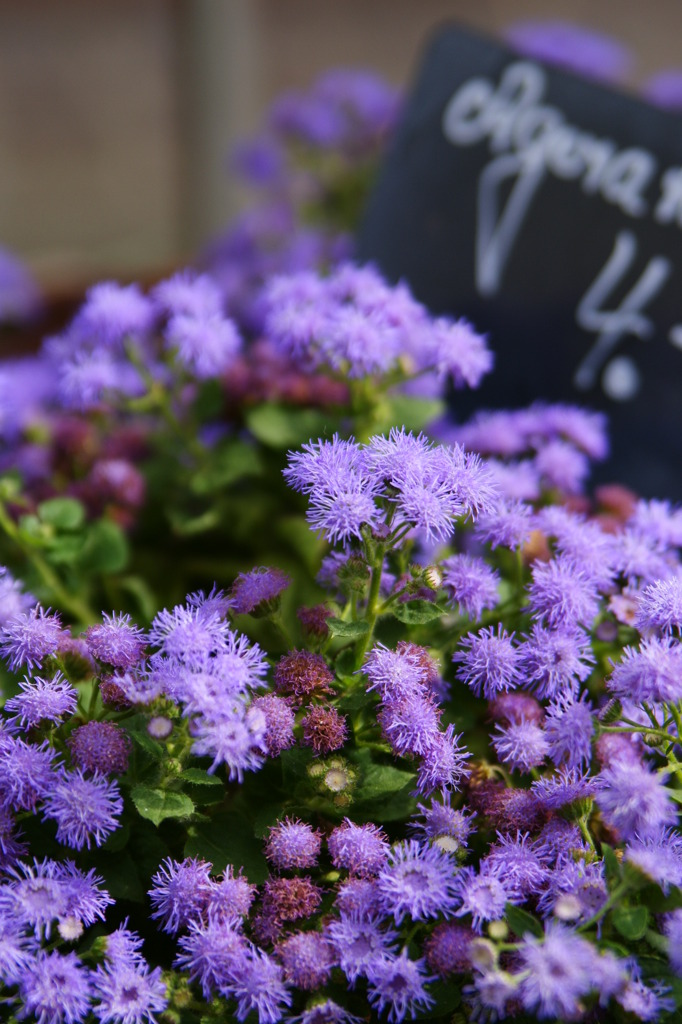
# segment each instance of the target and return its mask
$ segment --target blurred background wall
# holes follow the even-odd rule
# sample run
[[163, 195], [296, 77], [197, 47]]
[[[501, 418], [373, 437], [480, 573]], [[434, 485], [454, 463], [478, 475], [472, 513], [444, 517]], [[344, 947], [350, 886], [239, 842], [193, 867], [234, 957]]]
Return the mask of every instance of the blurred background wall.
[[426, 37], [444, 20], [456, 20], [497, 36], [513, 21], [532, 18], [564, 18], [615, 36], [634, 51], [637, 63], [628, 84], [632, 89], [657, 69], [682, 64], [682, 0], [433, 0], [58, 0], [2, 0], [0, 7], [0, 242], [28, 261], [47, 290], [77, 289], [102, 276], [154, 278], [192, 255], [203, 240], [222, 227], [247, 198], [230, 180], [226, 155], [235, 141], [256, 128], [269, 102], [282, 89], [307, 86], [319, 72], [335, 66], [373, 68], [396, 84], [408, 84]]

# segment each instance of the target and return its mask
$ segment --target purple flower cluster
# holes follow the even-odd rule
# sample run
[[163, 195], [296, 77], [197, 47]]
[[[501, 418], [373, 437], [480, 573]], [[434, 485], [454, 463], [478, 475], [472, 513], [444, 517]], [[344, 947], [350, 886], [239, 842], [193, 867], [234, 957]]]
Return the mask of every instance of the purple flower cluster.
[[385, 373], [397, 368], [399, 361], [408, 361], [415, 375], [429, 374], [441, 381], [448, 377], [457, 387], [477, 387], [484, 375], [492, 369], [493, 358], [482, 337], [465, 321], [433, 320], [422, 305], [413, 298], [406, 285], [389, 286], [373, 267], [342, 264], [324, 279], [308, 271], [274, 278], [268, 286], [264, 299], [266, 334], [278, 348], [304, 369], [328, 367], [355, 379]]
[[363, 528], [378, 529], [390, 522], [393, 528], [412, 528], [420, 531], [428, 541], [443, 541], [452, 536], [457, 520], [476, 515], [494, 506], [497, 492], [484, 466], [476, 456], [467, 454], [458, 446], [434, 445], [423, 436], [393, 429], [388, 437], [374, 436], [366, 446], [336, 436], [330, 441], [320, 440], [304, 445], [302, 451], [291, 453], [284, 475], [289, 485], [309, 496], [308, 522], [331, 542], [348, 544], [353, 538], [361, 540]]

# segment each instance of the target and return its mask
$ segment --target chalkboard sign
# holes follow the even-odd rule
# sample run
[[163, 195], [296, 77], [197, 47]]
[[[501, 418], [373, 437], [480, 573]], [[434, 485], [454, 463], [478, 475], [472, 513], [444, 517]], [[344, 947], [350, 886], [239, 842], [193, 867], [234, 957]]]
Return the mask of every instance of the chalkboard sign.
[[682, 117], [521, 56], [502, 46], [458, 27], [446, 27], [432, 41], [367, 211], [358, 242], [360, 259], [375, 261], [390, 280], [407, 279], [417, 297], [436, 313], [462, 314], [489, 336], [497, 366], [477, 392], [456, 395], [456, 416], [463, 419], [477, 408], [516, 408], [539, 398], [574, 403], [608, 412], [613, 455], [600, 476], [630, 485], [642, 495], [682, 499]]

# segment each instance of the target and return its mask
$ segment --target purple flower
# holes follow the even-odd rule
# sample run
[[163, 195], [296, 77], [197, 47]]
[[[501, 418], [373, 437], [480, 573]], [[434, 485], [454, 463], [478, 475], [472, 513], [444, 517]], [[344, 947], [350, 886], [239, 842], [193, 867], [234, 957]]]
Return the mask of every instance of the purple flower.
[[533, 580], [528, 589], [531, 610], [550, 627], [567, 628], [574, 628], [576, 624], [591, 626], [599, 608], [598, 594], [593, 580], [571, 560], [561, 555], [546, 563], [534, 562], [532, 569]]
[[449, 376], [456, 388], [468, 387], [477, 388], [480, 384], [483, 377], [493, 369], [494, 354], [486, 347], [486, 337], [478, 334], [470, 323], [464, 319], [454, 321], [439, 317], [423, 333], [423, 346], [418, 354], [419, 367], [433, 367], [441, 378]]
[[275, 1024], [282, 1019], [284, 1009], [291, 1006], [292, 997], [282, 977], [282, 969], [269, 955], [253, 946], [248, 955], [235, 966], [232, 991], [238, 1002], [236, 1017], [242, 1023], [252, 1010], [257, 1012], [259, 1024]]
[[519, 721], [513, 721], [504, 727], [497, 725], [498, 735], [492, 736], [492, 742], [498, 757], [504, 764], [508, 764], [511, 768], [523, 772], [528, 772], [542, 764], [549, 751], [548, 739], [543, 729], [522, 717]]
[[390, 847], [383, 830], [372, 823], [358, 824], [352, 822], [349, 818], [345, 818], [343, 824], [335, 828], [330, 834], [327, 841], [332, 862], [336, 868], [345, 868], [353, 875], [365, 877], [377, 874], [385, 866]]
[[15, 671], [24, 665], [31, 669], [39, 667], [44, 659], [57, 651], [61, 640], [66, 634], [57, 615], [36, 605], [30, 612], [16, 616], [7, 622], [1, 632], [0, 653], [7, 658], [11, 670]]
[[322, 655], [304, 650], [291, 650], [279, 660], [275, 666], [274, 677], [275, 687], [279, 692], [300, 700], [307, 700], [314, 696], [319, 696], [332, 692], [330, 686], [334, 681], [334, 675]]
[[24, 614], [28, 614], [31, 607], [36, 604], [34, 596], [24, 591], [22, 583], [14, 578], [6, 567], [0, 565], [0, 628], [4, 627], [9, 621]]
[[0, 733], [0, 801], [5, 807], [35, 812], [37, 804], [52, 787], [56, 777], [55, 770], [59, 765], [57, 752], [44, 741], [38, 746]]
[[418, 653], [418, 649], [414, 645], [402, 647], [394, 651], [381, 644], [376, 644], [367, 656], [364, 667], [364, 671], [370, 681], [369, 690], [377, 690], [383, 702], [402, 697], [407, 697], [425, 692], [424, 681], [424, 664]]
[[641, 631], [659, 631], [666, 634], [679, 633], [682, 623], [682, 576], [675, 576], [669, 579], [661, 579], [645, 587], [638, 596], [638, 606], [634, 625]]
[[498, 590], [499, 574], [490, 568], [483, 559], [463, 554], [457, 554], [441, 561], [441, 567], [443, 571], [442, 584], [448, 594], [449, 604], [457, 606], [460, 615], [467, 615], [472, 618], [479, 618], [484, 610], [494, 608], [498, 600]]
[[128, 669], [140, 661], [144, 652], [145, 642], [143, 631], [137, 626], [131, 623], [129, 614], [117, 613], [110, 615], [103, 613], [104, 623], [88, 627], [84, 634], [85, 640], [92, 655], [100, 661], [118, 668]]
[[557, 766], [564, 763], [570, 768], [580, 768], [589, 763], [592, 755], [591, 743], [594, 732], [594, 711], [585, 693], [577, 700], [572, 694], [559, 697], [550, 703], [546, 710], [545, 731], [550, 756]]
[[496, 871], [482, 866], [478, 874], [473, 867], [462, 867], [456, 876], [456, 902], [460, 904], [456, 913], [458, 917], [470, 915], [472, 919], [472, 925], [475, 931], [480, 933], [484, 922], [498, 919], [504, 916], [504, 909], [507, 902], [519, 902], [519, 898], [515, 895], [513, 887], [506, 884]]
[[600, 911], [608, 899], [608, 891], [605, 880], [603, 863], [597, 862], [590, 862], [583, 858], [575, 859], [565, 854], [548, 877], [547, 885], [537, 904], [539, 911], [544, 914], [554, 914], [558, 919], [579, 921], [587, 920]]
[[265, 848], [265, 855], [277, 868], [287, 870], [316, 866], [321, 847], [321, 834], [309, 825], [297, 819], [291, 819], [287, 817], [270, 829]]
[[667, 915], [664, 922], [664, 933], [668, 943], [667, 951], [671, 968], [678, 976], [682, 976], [682, 911], [678, 909]]
[[519, 500], [509, 500], [505, 501], [500, 499], [497, 503], [480, 515], [476, 522], [474, 529], [474, 535], [479, 539], [489, 543], [493, 549], [499, 546], [505, 547], [515, 550], [521, 547], [529, 540], [533, 527], [531, 506]]
[[223, 762], [228, 769], [228, 780], [243, 782], [243, 771], [256, 771], [263, 765], [266, 724], [264, 713], [256, 707], [245, 707], [241, 702], [235, 701], [231, 705], [216, 710], [216, 717], [211, 719], [201, 716], [192, 720], [193, 752], [200, 757], [212, 757], [213, 761], [208, 770], [212, 774]]
[[282, 750], [290, 748], [295, 742], [294, 732], [295, 714], [287, 698], [282, 697], [272, 694], [268, 694], [254, 699], [251, 706], [264, 714], [265, 722], [264, 746], [270, 757], [277, 757]]
[[470, 969], [469, 947], [474, 935], [470, 929], [457, 924], [446, 922], [437, 925], [424, 944], [424, 948], [428, 965], [434, 972], [442, 977], [455, 973], [462, 973]]
[[325, 934], [315, 931], [293, 933], [277, 946], [277, 953], [284, 969], [285, 978], [290, 983], [301, 989], [310, 991], [322, 987], [327, 984], [336, 961], [333, 948]]
[[437, 735], [441, 712], [432, 699], [425, 695], [416, 694], [387, 700], [377, 717], [383, 733], [394, 752], [402, 756], [410, 754], [425, 755], [430, 749]]
[[538, 893], [547, 880], [548, 872], [534, 843], [529, 840], [529, 834], [517, 831], [515, 837], [498, 834], [497, 842], [492, 845], [489, 852], [481, 862], [481, 869], [504, 879], [504, 886], [516, 899]]
[[460, 640], [461, 649], [454, 654], [452, 660], [460, 665], [457, 671], [458, 678], [468, 685], [477, 696], [482, 696], [490, 700], [499, 693], [513, 689], [519, 685], [521, 679], [520, 668], [520, 651], [512, 644], [513, 634], [509, 635], [500, 623], [496, 630], [491, 626], [467, 635]]
[[614, 37], [574, 23], [557, 19], [517, 22], [507, 29], [505, 34], [509, 43], [526, 56], [565, 68], [591, 79], [607, 82], [618, 82], [625, 78], [632, 64], [633, 58], [629, 49]]
[[327, 924], [326, 932], [336, 952], [339, 966], [352, 986], [359, 977], [366, 976], [376, 961], [393, 954], [398, 940], [398, 933], [390, 928], [382, 928], [377, 918], [365, 915], [342, 913], [340, 918]]
[[533, 627], [531, 634], [520, 647], [520, 667], [529, 688], [540, 698], [553, 698], [577, 690], [577, 683], [585, 680], [592, 670], [595, 659], [587, 634], [569, 625], [550, 630], [536, 622]]
[[424, 984], [432, 979], [424, 974], [425, 964], [423, 959], [415, 961], [408, 958], [407, 949], [403, 949], [399, 957], [384, 957], [375, 961], [367, 971], [369, 1001], [379, 1014], [388, 1009], [388, 1024], [398, 1024], [409, 1014], [413, 1019], [417, 1012], [423, 1012], [433, 1005], [434, 999], [425, 991]]
[[85, 846], [89, 849], [92, 841], [99, 847], [109, 835], [119, 827], [119, 818], [123, 810], [123, 804], [117, 783], [96, 772], [90, 779], [85, 776], [81, 768], [72, 773], [62, 769], [55, 777], [49, 792], [43, 798], [43, 817], [57, 821], [57, 840], [79, 851]]
[[158, 284], [152, 289], [151, 296], [164, 312], [170, 316], [183, 315], [199, 317], [222, 313], [223, 303], [221, 292], [215, 281], [207, 275], [199, 274], [189, 269], [184, 269]]
[[68, 740], [72, 763], [78, 768], [94, 773], [105, 775], [122, 775], [127, 771], [132, 745], [129, 735], [119, 726], [111, 722], [101, 722], [92, 720], [75, 729]]
[[667, 775], [649, 771], [645, 766], [637, 762], [617, 760], [604, 769], [596, 779], [595, 799], [607, 824], [618, 831], [625, 841], [638, 837], [644, 839], [657, 835], [661, 829], [677, 823], [677, 812], [665, 785]]
[[172, 612], [165, 609], [158, 613], [152, 622], [148, 638], [150, 643], [158, 646], [162, 653], [182, 663], [199, 668], [205, 658], [225, 649], [226, 642], [230, 632], [228, 625], [215, 612], [207, 612], [200, 608], [176, 606]]
[[[23, 927], [32, 928], [36, 938], [50, 938], [53, 922], [67, 917], [75, 908], [69, 880], [69, 870], [64, 871], [63, 867], [55, 861], [45, 858], [42, 862], [35, 859], [32, 865], [20, 863], [10, 868], [8, 872], [11, 879], [0, 887], [0, 910], [3, 918], [19, 921]], [[104, 917], [99, 906], [99, 912], [89, 916], [91, 923], [95, 916]], [[102, 905], [111, 901], [107, 897]]]
[[207, 912], [210, 918], [217, 920], [227, 920], [246, 916], [255, 897], [256, 887], [248, 882], [247, 878], [242, 875], [241, 870], [236, 876], [232, 865], [227, 865], [221, 881], [212, 886], [207, 908]]
[[234, 323], [219, 313], [180, 313], [172, 316], [167, 326], [165, 334], [167, 345], [174, 353], [177, 360], [184, 369], [200, 380], [206, 380], [218, 376], [228, 370], [240, 350], [242, 343]]
[[16, 696], [7, 700], [4, 709], [15, 714], [8, 720], [8, 725], [18, 726], [27, 731], [43, 721], [57, 722], [62, 718], [75, 712], [77, 703], [77, 691], [64, 677], [61, 672], [57, 672], [53, 677], [46, 679], [37, 676], [32, 679], [26, 678], [19, 684], [21, 692]]
[[303, 744], [312, 747], [316, 755], [330, 753], [343, 747], [347, 739], [348, 731], [346, 720], [335, 708], [316, 705], [312, 705], [301, 720]]
[[163, 979], [160, 966], [151, 970], [142, 962], [133, 960], [128, 962], [118, 961], [104, 967], [99, 966], [92, 977], [93, 993], [95, 999], [100, 1001], [93, 1006], [93, 1012], [102, 1024], [142, 1024], [146, 1021], [150, 1024], [156, 1024], [156, 1014], [162, 1012], [167, 1006], [166, 984]]
[[625, 860], [636, 865], [641, 871], [656, 882], [667, 893], [671, 885], [682, 887], [682, 837], [672, 829], [663, 829], [657, 834], [644, 838], [636, 836], [628, 841], [624, 854]]
[[455, 884], [456, 867], [450, 856], [437, 847], [413, 840], [406, 840], [393, 846], [386, 866], [378, 873], [377, 884], [380, 903], [385, 914], [393, 916], [398, 925], [409, 915], [413, 920], [423, 920], [441, 915], [450, 916], [457, 903]]
[[0, 980], [8, 985], [18, 984], [20, 980], [25, 974], [30, 972], [37, 949], [37, 943], [35, 939], [26, 935], [20, 921], [4, 915], [0, 925]]
[[351, 877], [338, 886], [335, 905], [342, 915], [355, 916], [363, 920], [367, 920], [378, 917], [380, 913], [379, 896], [375, 879], [356, 877]]
[[148, 892], [154, 911], [151, 915], [152, 920], [161, 919], [163, 930], [172, 934], [178, 932], [192, 921], [199, 919], [207, 903], [211, 893], [210, 864], [194, 858], [187, 858], [181, 863], [166, 857], [159, 870], [152, 878], [152, 887]]
[[348, 1011], [332, 1000], [328, 999], [321, 1003], [317, 1003], [297, 1016], [290, 1018], [291, 1024], [361, 1024], [361, 1019]]
[[81, 337], [93, 340], [108, 348], [118, 347], [128, 338], [140, 340], [148, 334], [154, 325], [156, 311], [152, 302], [143, 295], [136, 284], [122, 286], [114, 282], [102, 282], [90, 288], [86, 295], [86, 300], [72, 322], [71, 329]]
[[464, 811], [452, 808], [447, 797], [442, 801], [432, 802], [429, 807], [419, 803], [417, 806], [424, 820], [415, 822], [410, 826], [413, 831], [432, 841], [434, 845], [447, 853], [455, 853], [459, 848], [467, 846], [468, 839], [473, 827], [470, 819]]
[[452, 723], [445, 731], [434, 734], [418, 768], [417, 788], [420, 794], [428, 797], [435, 789], [445, 793], [458, 787], [460, 783], [470, 772], [466, 762], [471, 754], [459, 745], [461, 735], [455, 735]]
[[531, 790], [545, 808], [557, 809], [577, 800], [586, 798], [594, 795], [596, 786], [595, 780], [586, 773], [582, 775], [577, 769], [573, 769], [563, 766], [551, 775], [539, 779], [532, 783]]
[[20, 986], [22, 1005], [26, 1013], [31, 1013], [40, 1024], [81, 1024], [89, 1012], [91, 990], [88, 972], [74, 952], [63, 955], [55, 951], [48, 953], [41, 951], [31, 965], [31, 970], [22, 975]]
[[205, 999], [209, 1000], [219, 993], [231, 994], [234, 975], [246, 959], [248, 947], [246, 939], [240, 930], [241, 923], [236, 919], [218, 920], [209, 916], [209, 921], [189, 920], [188, 932], [179, 939], [180, 952], [175, 961], [175, 965], [188, 974], [190, 981], [199, 982]]
[[598, 951], [588, 941], [558, 922], [552, 921], [546, 927], [544, 942], [527, 932], [522, 938], [518, 957], [519, 965], [524, 973], [520, 985], [519, 992], [524, 1008], [537, 1013], [542, 1018], [555, 1018], [566, 1019], [576, 1016], [580, 1011], [580, 999], [594, 989], [599, 989]]
[[659, 107], [672, 111], [679, 111], [682, 107], [682, 70], [676, 66], [659, 71], [648, 78], [642, 85], [642, 95], [651, 103]]
[[240, 573], [230, 589], [229, 605], [232, 611], [237, 614], [247, 614], [252, 612], [260, 606], [272, 602], [289, 586], [291, 579], [288, 574], [277, 568], [259, 567], [245, 573]]

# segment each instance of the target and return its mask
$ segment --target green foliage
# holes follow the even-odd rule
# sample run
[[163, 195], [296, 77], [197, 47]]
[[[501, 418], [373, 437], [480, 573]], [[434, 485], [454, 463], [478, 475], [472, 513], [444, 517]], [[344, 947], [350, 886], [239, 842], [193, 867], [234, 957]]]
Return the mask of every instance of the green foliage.
[[131, 790], [131, 797], [140, 815], [157, 825], [169, 818], [190, 818], [194, 811], [194, 804], [188, 795], [183, 793], [154, 788], [139, 784]]

